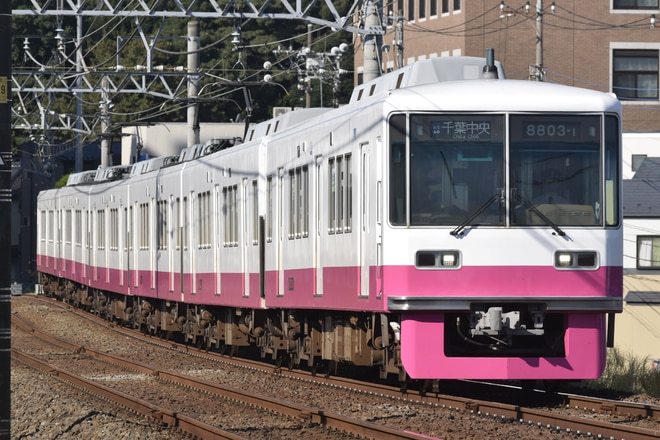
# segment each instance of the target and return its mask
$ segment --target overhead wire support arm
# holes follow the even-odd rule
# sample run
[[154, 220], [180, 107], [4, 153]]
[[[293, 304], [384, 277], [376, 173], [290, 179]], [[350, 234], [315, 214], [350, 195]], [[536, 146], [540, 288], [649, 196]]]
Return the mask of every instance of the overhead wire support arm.
[[[66, 0], [59, 5], [51, 0], [29, 0], [33, 9], [13, 9], [12, 14], [16, 16], [70, 16], [105, 17], [128, 16], [139, 18], [209, 18], [255, 19], [262, 18], [292, 20], [301, 20], [321, 26], [363, 35], [383, 34], [384, 30], [380, 27], [372, 28], [349, 25], [356, 10], [363, 4], [363, 0], [354, 0], [344, 15], [339, 13], [331, 0], [324, 0], [325, 7], [320, 8], [318, 17], [310, 15], [310, 11], [318, 4], [319, 0], [296, 0], [295, 4], [285, 0], [274, 2], [270, 0], [258, 5], [249, 0], [242, 0], [242, 10], [236, 10], [235, 1], [231, 0], [223, 7], [215, 0], [192, 0], [187, 7], [180, 1], [165, 4], [163, 0], [155, 0], [150, 7], [145, 0], [141, 0], [131, 9], [127, 9], [127, 2], [121, 2], [116, 6], [107, 1], [84, 2], [80, 8], [74, 0]], [[321, 19], [324, 10], [332, 16], [332, 20]], [[213, 10], [207, 11], [209, 4]], [[282, 12], [282, 5], [287, 12]]]

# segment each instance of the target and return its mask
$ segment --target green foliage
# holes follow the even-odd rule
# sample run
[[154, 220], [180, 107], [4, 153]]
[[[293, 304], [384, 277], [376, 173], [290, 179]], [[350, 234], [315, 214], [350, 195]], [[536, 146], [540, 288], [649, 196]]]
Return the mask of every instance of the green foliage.
[[651, 369], [647, 359], [634, 356], [630, 354], [626, 354], [615, 348], [608, 350], [606, 369], [600, 379], [588, 381], [582, 381], [581, 385], [586, 388], [597, 390], [606, 390], [621, 393], [646, 393], [651, 396], [656, 397], [660, 397], [660, 371]]
[[643, 373], [639, 379], [642, 389], [649, 395], [655, 397], [660, 397], [660, 370], [655, 370], [649, 369]]
[[67, 181], [70, 174], [70, 173], [63, 176], [55, 183], [54, 188], [61, 188], [65, 186], [66, 186]]
[[[239, 82], [261, 83], [266, 73], [271, 73], [275, 83], [250, 87], [253, 123], [270, 118], [274, 106], [305, 106], [305, 93], [298, 89], [298, 69], [304, 65], [304, 59], [273, 53], [277, 49], [298, 51], [307, 46], [307, 23], [301, 20], [198, 18], [200, 33], [200, 93], [199, 122], [228, 122], [247, 117], [243, 90], [235, 84]], [[153, 92], [163, 92], [161, 97], [141, 92], [134, 84], [128, 84], [125, 75], [116, 71], [118, 65], [125, 66], [127, 71], [135, 71], [135, 66], [148, 64], [148, 53], [138, 31], [138, 24], [134, 18], [100, 16], [83, 19], [84, 38], [80, 46], [86, 71], [97, 73], [85, 76], [87, 81], [96, 82], [98, 93], [86, 93], [81, 97], [85, 118], [99, 134], [101, 129], [99, 104], [102, 99], [99, 73], [106, 73], [111, 83], [109, 98], [113, 105], [111, 112], [111, 131], [118, 134], [122, 125], [176, 122], [187, 120], [187, 86], [180, 68], [185, 72], [188, 63], [187, 40], [189, 19], [167, 18], [138, 18], [139, 26], [147, 37], [158, 36], [157, 43], [150, 49], [152, 66], [163, 66], [164, 83], [154, 76], [145, 75], [145, 81]], [[12, 66], [15, 71], [38, 72], [39, 81], [48, 87], [61, 87], [60, 78], [75, 76], [75, 41], [77, 22], [74, 16], [16, 16], [13, 20]], [[75, 116], [77, 104], [70, 91], [41, 96], [41, 105], [52, 119], [64, 115]], [[313, 26], [312, 51], [328, 53], [333, 46], [353, 41], [350, 33]], [[353, 57], [350, 51], [343, 56], [341, 68], [349, 72], [341, 77], [337, 99], [340, 104], [348, 102], [353, 86]], [[312, 106], [330, 106], [333, 100], [331, 83], [313, 80]], [[76, 135], [71, 131], [50, 131], [44, 141], [52, 145], [69, 143]], [[333, 2], [338, 11], [347, 11], [353, 2], [342, 0]], [[240, 45], [232, 44], [232, 33], [240, 29]], [[274, 66], [271, 72], [265, 72], [262, 65], [269, 60]], [[164, 98], [173, 89], [178, 97], [170, 101]], [[317, 15], [323, 6], [319, 3], [309, 15]], [[26, 37], [32, 59], [23, 47]], [[83, 142], [95, 141], [92, 136], [84, 138]], [[268, 8], [277, 11], [276, 2]], [[278, 5], [282, 12], [287, 12], [283, 5]], [[132, 93], [118, 93], [130, 89]], [[38, 140], [40, 133], [33, 133]]]

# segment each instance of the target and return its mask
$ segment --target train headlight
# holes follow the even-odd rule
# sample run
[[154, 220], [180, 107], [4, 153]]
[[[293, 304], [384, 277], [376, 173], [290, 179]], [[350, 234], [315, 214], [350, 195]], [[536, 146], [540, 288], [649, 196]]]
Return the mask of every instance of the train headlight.
[[592, 251], [556, 251], [554, 258], [554, 266], [558, 269], [583, 269], [592, 270], [598, 268], [598, 262], [597, 253]]
[[422, 269], [459, 269], [461, 264], [460, 253], [456, 250], [425, 250], [416, 252], [415, 261], [416, 267]]
[[441, 254], [441, 265], [444, 267], [454, 267], [457, 265], [458, 261], [458, 255], [454, 252], [447, 252]]
[[561, 267], [568, 267], [572, 266], [573, 262], [572, 254], [568, 253], [557, 253], [556, 256], [556, 266]]

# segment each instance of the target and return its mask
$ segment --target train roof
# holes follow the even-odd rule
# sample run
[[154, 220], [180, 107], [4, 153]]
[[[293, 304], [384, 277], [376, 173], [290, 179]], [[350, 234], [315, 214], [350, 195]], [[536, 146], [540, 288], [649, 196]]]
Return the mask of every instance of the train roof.
[[614, 94], [559, 84], [524, 80], [475, 80], [471, 81], [460, 81], [406, 88], [391, 92], [391, 96], [396, 99], [398, 108], [409, 106], [412, 109], [424, 110], [425, 108], [440, 111], [529, 112], [541, 111], [560, 112], [621, 112], [621, 105]]
[[294, 110], [288, 112], [269, 120], [256, 124], [249, 129], [246, 141], [250, 141], [254, 139], [258, 139], [264, 136], [271, 135], [282, 131], [309, 120], [330, 111], [335, 110], [334, 108], [329, 108], [324, 107], [320, 108], [309, 108]]
[[[384, 75], [371, 81], [356, 87], [351, 96], [350, 103], [366, 100], [370, 97], [375, 96], [398, 89], [428, 84], [435, 84], [441, 82], [484, 79], [494, 76], [484, 70], [487, 63], [486, 58], [461, 56], [451, 56], [421, 60]], [[493, 63], [497, 72], [496, 79], [505, 79], [505, 73], [501, 64], [497, 61]]]

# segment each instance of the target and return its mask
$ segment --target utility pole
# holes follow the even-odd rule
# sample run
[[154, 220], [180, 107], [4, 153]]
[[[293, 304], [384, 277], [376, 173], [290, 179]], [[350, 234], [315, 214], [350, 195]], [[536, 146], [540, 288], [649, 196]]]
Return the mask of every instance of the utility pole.
[[537, 0], [536, 7], [536, 18], [535, 22], [536, 40], [536, 60], [535, 64], [530, 66], [530, 80], [544, 81], [543, 60], [543, 0]]
[[11, 396], [11, 285], [11, 214], [11, 152], [11, 67], [12, 17], [11, 2], [3, 1], [0, 5], [0, 140], [0, 202], [0, 209], [4, 214], [0, 216], [0, 274], [0, 439], [9, 439], [11, 434], [10, 426], [11, 416], [10, 406]]
[[199, 78], [199, 51], [200, 47], [199, 28], [199, 21], [190, 21], [188, 24], [188, 39], [187, 46], [188, 54], [187, 58], [188, 68], [188, 96], [187, 123], [189, 128], [187, 142], [188, 147], [200, 143], [199, 106], [198, 98]]
[[[312, 85], [311, 78], [308, 76], [306, 77], [307, 83], [305, 84], [306, 100], [306, 108], [310, 108], [312, 101]], [[312, 24], [307, 24], [307, 48], [309, 49], [309, 53], [311, 53], [312, 37]], [[306, 62], [306, 70], [309, 70], [309, 58]]]
[[381, 33], [372, 33], [365, 35], [363, 45], [364, 49], [364, 59], [363, 64], [364, 68], [363, 75], [363, 82], [365, 83], [377, 78], [381, 75], [382, 71], [381, 55], [382, 41], [382, 28], [380, 15], [382, 10], [382, 0], [369, 0], [365, 2], [364, 10], [365, 18], [364, 29], [375, 29], [380, 28]]
[[102, 80], [101, 100], [100, 104], [101, 112], [100, 116], [101, 122], [101, 168], [105, 168], [111, 165], [110, 162], [111, 140], [110, 127], [110, 115], [109, 111], [110, 107], [110, 102], [108, 92], [108, 79], [104, 76]]
[[[83, 171], [83, 155], [82, 138], [83, 96], [82, 91], [83, 79], [82, 75], [83, 71], [82, 67], [83, 63], [82, 45], [83, 35], [83, 17], [80, 15], [76, 17], [76, 77], [76, 90], [74, 94], [76, 114], [75, 125], [76, 129], [75, 134], [75, 143], [76, 147], [75, 154], [75, 172], [79, 172]], [[80, 0], [78, 0], [78, 7], [80, 7]]]

